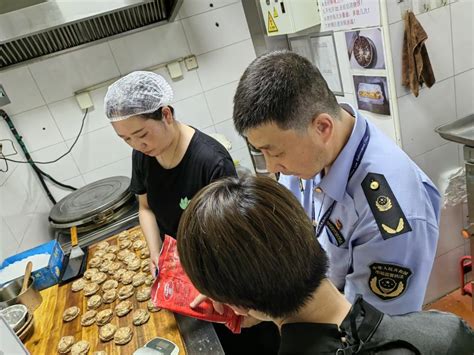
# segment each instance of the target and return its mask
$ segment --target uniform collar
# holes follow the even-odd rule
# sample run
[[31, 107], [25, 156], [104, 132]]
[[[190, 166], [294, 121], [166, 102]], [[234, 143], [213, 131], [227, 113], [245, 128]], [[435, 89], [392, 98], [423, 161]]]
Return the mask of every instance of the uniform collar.
[[364, 117], [360, 115], [354, 107], [348, 104], [341, 104], [341, 107], [355, 117], [355, 123], [349, 139], [330, 168], [328, 174], [323, 177], [320, 182], [318, 187], [326, 194], [334, 200], [341, 203], [347, 187], [348, 179], [354, 155], [360, 142], [364, 135], [366, 125], [366, 121]]

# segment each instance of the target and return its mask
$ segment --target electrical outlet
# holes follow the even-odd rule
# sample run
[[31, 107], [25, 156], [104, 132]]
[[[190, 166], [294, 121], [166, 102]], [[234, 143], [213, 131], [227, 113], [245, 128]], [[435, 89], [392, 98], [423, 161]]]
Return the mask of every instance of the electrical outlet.
[[0, 86], [0, 107], [4, 106], [10, 103], [11, 102], [7, 95], [3, 86], [1, 84]]
[[88, 92], [84, 92], [82, 93], [76, 94], [75, 96], [80, 108], [83, 110], [89, 109], [94, 107], [92, 100]]
[[184, 58], [185, 65], [188, 71], [189, 70], [190, 70], [198, 68], [198, 64], [197, 59], [195, 55], [191, 55]]

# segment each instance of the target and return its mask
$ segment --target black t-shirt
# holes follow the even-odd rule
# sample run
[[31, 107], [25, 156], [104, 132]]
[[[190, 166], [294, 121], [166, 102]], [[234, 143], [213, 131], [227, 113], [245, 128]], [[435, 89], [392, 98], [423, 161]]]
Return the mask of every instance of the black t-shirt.
[[132, 156], [132, 163], [133, 169], [130, 189], [132, 193], [139, 195], [147, 194], [148, 203], [156, 218], [160, 230], [161, 238], [165, 234], [176, 237], [178, 225], [181, 215], [193, 197], [199, 190], [215, 180], [227, 176], [237, 176], [232, 159], [226, 149], [214, 139], [196, 129], [195, 132], [181, 161], [176, 167], [167, 170], [161, 166], [155, 157], [148, 156], [134, 149]]

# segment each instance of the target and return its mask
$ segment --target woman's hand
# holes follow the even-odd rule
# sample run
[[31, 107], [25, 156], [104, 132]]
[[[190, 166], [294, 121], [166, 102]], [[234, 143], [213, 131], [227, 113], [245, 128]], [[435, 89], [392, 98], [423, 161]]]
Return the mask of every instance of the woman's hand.
[[151, 275], [156, 279], [158, 277], [159, 271], [158, 263], [159, 257], [159, 253], [154, 255], [150, 254], [150, 261], [149, 266]]
[[210, 299], [206, 296], [202, 294], [200, 294], [190, 303], [190, 307], [193, 308], [193, 309], [206, 300], [211, 300], [213, 307], [216, 312], [221, 315], [224, 313], [224, 306], [222, 303], [216, 302]]

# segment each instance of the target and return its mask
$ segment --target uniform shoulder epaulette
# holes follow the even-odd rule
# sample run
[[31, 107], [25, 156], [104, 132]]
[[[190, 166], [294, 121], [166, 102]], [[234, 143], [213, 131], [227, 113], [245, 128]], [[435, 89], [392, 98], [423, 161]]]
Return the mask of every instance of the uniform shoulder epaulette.
[[408, 232], [412, 230], [410, 225], [399, 205], [384, 175], [375, 173], [368, 173], [364, 179], [361, 185], [369, 205], [382, 236], [385, 240]]

